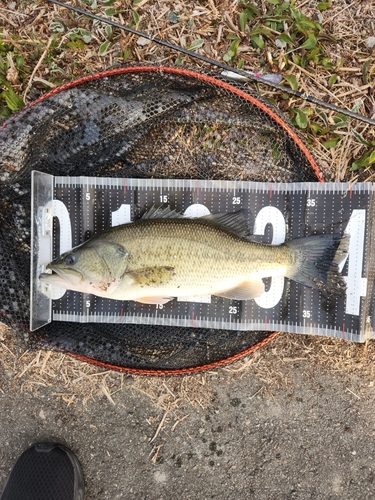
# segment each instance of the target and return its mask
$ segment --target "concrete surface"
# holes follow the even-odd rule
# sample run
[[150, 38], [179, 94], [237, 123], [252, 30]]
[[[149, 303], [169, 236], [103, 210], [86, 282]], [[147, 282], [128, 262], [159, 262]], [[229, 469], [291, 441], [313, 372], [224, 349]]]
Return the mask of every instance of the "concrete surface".
[[[105, 397], [98, 397], [84, 405], [80, 402], [69, 405], [57, 397], [58, 387], [41, 387], [36, 394], [8, 390], [5, 383], [0, 398], [0, 488], [4, 483], [11, 467], [22, 450], [36, 440], [57, 439], [73, 449], [83, 466], [86, 484], [86, 499], [133, 499], [137, 500], [186, 499], [250, 499], [263, 500], [300, 499], [375, 499], [374, 470], [375, 444], [374, 387], [372, 382], [346, 371], [323, 370], [311, 360], [287, 362], [288, 381], [282, 388], [269, 390], [257, 376], [246, 371], [238, 376], [223, 369], [207, 377], [208, 385], [201, 389], [212, 392], [207, 407], [185, 405], [182, 417], [178, 423], [167, 415], [156, 438], [151, 443], [165, 412], [153, 404], [147, 396], [134, 389], [134, 378], [127, 378], [124, 388], [113, 396], [114, 405]], [[154, 379], [154, 384], [162, 383], [162, 379]]]

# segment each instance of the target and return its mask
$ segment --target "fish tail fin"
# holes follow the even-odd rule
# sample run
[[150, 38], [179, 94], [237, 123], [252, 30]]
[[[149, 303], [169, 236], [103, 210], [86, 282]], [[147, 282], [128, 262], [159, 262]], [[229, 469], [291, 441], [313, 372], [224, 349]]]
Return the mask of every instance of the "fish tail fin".
[[324, 235], [317, 235], [290, 241], [286, 244], [290, 249], [292, 253], [294, 262], [286, 276], [291, 279], [297, 282], [310, 287], [320, 289], [328, 294], [341, 295], [346, 291], [346, 284], [339, 272], [339, 265], [347, 255], [349, 246], [350, 235], [346, 234], [342, 236], [338, 234], [326, 234]]

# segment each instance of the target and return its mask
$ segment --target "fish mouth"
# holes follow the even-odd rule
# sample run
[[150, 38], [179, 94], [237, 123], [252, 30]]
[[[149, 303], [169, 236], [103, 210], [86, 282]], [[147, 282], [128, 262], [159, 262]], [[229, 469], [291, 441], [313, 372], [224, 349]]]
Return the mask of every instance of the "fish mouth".
[[54, 265], [48, 264], [46, 267], [47, 270], [51, 270], [53, 274], [49, 273], [42, 273], [39, 277], [40, 280], [44, 282], [49, 284], [66, 288], [70, 285], [76, 286], [80, 284], [83, 278], [82, 274], [78, 271], [73, 269], [62, 269], [59, 267], [55, 267]]

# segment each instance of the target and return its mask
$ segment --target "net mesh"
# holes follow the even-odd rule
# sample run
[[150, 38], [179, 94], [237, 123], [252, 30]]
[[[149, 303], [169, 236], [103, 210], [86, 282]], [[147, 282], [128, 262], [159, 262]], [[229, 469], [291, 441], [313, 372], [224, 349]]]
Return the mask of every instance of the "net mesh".
[[317, 165], [301, 139], [275, 108], [257, 94], [221, 77], [188, 70], [155, 66], [138, 66], [118, 69], [86, 77], [69, 83], [46, 94], [3, 123], [0, 129], [0, 175], [2, 195], [0, 201], [0, 310], [3, 322], [14, 329], [27, 342], [28, 347], [61, 350], [83, 359], [114, 368], [149, 373], [196, 371], [245, 354], [269, 336], [270, 332], [245, 332], [161, 326], [54, 322], [33, 333], [29, 329], [31, 170], [37, 170], [55, 175], [84, 175], [108, 177], [225, 179], [280, 182], [315, 181], [322, 176]]

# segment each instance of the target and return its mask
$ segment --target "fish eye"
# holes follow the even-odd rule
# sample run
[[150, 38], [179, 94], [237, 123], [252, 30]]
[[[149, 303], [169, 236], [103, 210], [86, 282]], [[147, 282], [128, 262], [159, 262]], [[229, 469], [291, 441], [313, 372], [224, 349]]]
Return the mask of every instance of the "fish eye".
[[72, 264], [76, 263], [77, 259], [76, 255], [72, 253], [71, 253], [67, 255], [66, 255], [64, 259], [64, 264], [67, 265], [74, 265]]

